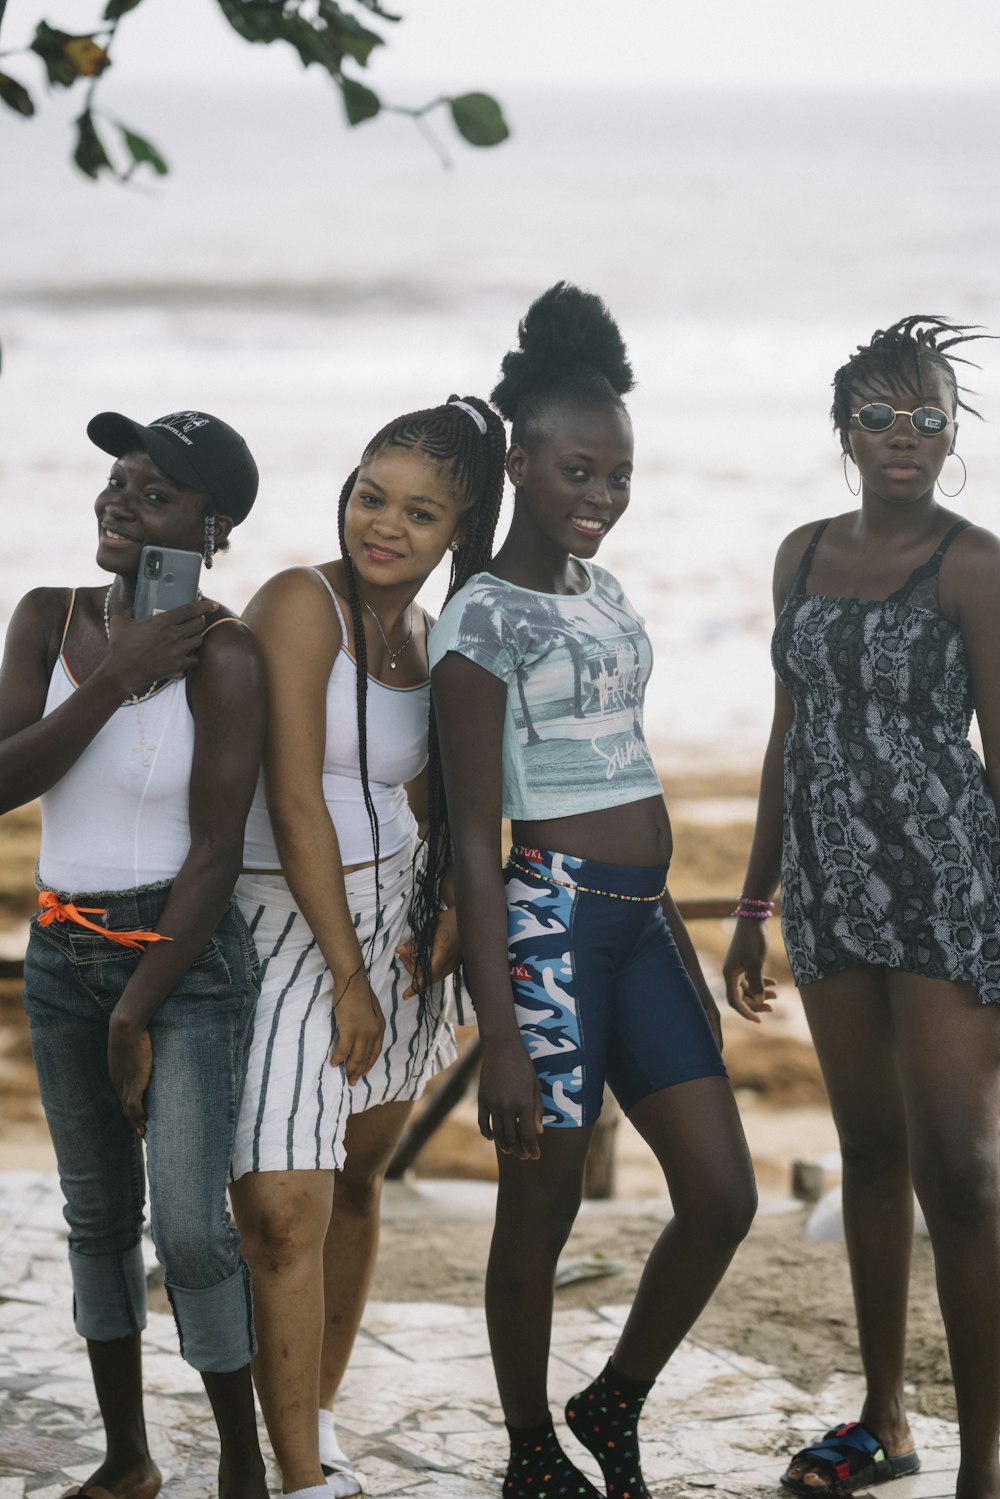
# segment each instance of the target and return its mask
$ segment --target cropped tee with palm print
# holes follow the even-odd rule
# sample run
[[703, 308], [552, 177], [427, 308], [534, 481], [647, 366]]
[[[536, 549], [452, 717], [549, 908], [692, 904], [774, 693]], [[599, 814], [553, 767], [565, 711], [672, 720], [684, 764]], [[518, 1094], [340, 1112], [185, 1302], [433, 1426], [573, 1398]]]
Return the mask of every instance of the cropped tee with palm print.
[[581, 561], [589, 584], [580, 594], [547, 594], [525, 589], [482, 571], [469, 580], [446, 605], [429, 638], [429, 656], [432, 669], [451, 651], [468, 658], [508, 685], [502, 749], [503, 815], [520, 820], [542, 820], [612, 807], [661, 793], [643, 729], [643, 699], [652, 665], [652, 649], [641, 617], [634, 611], [612, 574]]

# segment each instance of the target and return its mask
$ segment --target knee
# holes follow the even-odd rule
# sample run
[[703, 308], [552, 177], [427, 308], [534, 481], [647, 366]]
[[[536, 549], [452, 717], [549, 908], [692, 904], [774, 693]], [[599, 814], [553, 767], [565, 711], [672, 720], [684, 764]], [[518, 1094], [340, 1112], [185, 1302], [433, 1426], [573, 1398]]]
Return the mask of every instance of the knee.
[[675, 1205], [675, 1216], [681, 1228], [701, 1239], [708, 1253], [733, 1252], [748, 1234], [756, 1215], [758, 1200], [756, 1183], [750, 1166], [737, 1178], [730, 1178], [700, 1195], [696, 1203], [684, 1206]]
[[864, 1185], [908, 1169], [908, 1143], [905, 1133], [895, 1128], [874, 1126], [855, 1130], [839, 1130], [843, 1175], [855, 1184]]
[[239, 1238], [235, 1230], [223, 1221], [213, 1228], [211, 1223], [181, 1222], [164, 1222], [160, 1220], [152, 1223], [153, 1240], [168, 1284], [191, 1290], [203, 1290], [230, 1276], [240, 1263]]
[[299, 1200], [298, 1193], [283, 1193], [279, 1201], [257, 1202], [252, 1209], [243, 1208], [238, 1217], [245, 1255], [255, 1274], [279, 1274], [299, 1262], [304, 1255], [315, 1253], [317, 1241], [321, 1244], [323, 1235], [316, 1227], [312, 1201]]
[[495, 1252], [492, 1256], [494, 1270], [500, 1263], [506, 1276], [517, 1278], [522, 1267], [546, 1262], [554, 1268], [570, 1236], [579, 1209], [580, 1195], [547, 1201], [543, 1204], [533, 1203], [529, 1207], [519, 1203], [499, 1201], [493, 1243]]
[[965, 1145], [961, 1151], [914, 1163], [914, 1187], [932, 1233], [939, 1224], [975, 1228], [996, 1220], [1000, 1205], [1000, 1187], [996, 1151], [978, 1151]]
[[357, 1217], [366, 1217], [378, 1210], [387, 1167], [385, 1163], [373, 1164], [367, 1161], [353, 1162], [349, 1158], [337, 1173], [334, 1198], [336, 1209]]

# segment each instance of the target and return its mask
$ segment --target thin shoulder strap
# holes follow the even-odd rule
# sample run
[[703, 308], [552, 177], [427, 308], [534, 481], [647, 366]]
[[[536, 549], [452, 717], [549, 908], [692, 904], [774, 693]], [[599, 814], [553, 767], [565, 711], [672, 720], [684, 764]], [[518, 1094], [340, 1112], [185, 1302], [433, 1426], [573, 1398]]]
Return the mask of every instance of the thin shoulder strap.
[[237, 616], [233, 615], [228, 615], [214, 621], [206, 627], [203, 632], [203, 636], [219, 626], [229, 623], [244, 625], [244, 621]]
[[331, 597], [341, 628], [342, 635], [345, 645], [348, 637], [345, 618], [335, 591], [327, 578], [317, 566], [310, 569], [321, 580]]
[[936, 562], [938, 567], [945, 553], [954, 541], [963, 531], [971, 526], [972, 522], [966, 519], [961, 519], [952, 526], [945, 534], [932, 557], [931, 561]]
[[60, 658], [64, 654], [66, 641], [75, 606], [76, 596], [76, 588], [70, 590], [70, 597], [65, 618], [59, 649], [59, 654]]
[[937, 578], [944, 555], [957, 537], [973, 523], [965, 519], [957, 522], [945, 533], [931, 557], [924, 563], [915, 568], [901, 588], [891, 595], [889, 601], [896, 603], [911, 603], [915, 601], [926, 607], [937, 608]]
[[817, 546], [832, 518], [826, 518], [819, 523], [815, 529], [797, 570], [790, 593], [797, 594], [803, 591]]

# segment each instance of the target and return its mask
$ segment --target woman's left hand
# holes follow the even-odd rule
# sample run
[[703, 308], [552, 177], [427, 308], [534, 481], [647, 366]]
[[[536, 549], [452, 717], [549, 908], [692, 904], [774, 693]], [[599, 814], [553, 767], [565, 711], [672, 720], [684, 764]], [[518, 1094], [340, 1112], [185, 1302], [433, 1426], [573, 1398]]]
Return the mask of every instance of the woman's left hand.
[[[437, 983], [456, 971], [461, 964], [461, 953], [456, 912], [453, 906], [441, 911], [436, 927], [431, 958], [431, 983]], [[416, 953], [416, 940], [412, 938], [395, 950], [412, 979], [415, 975]], [[413, 998], [417, 991], [415, 984], [411, 984], [404, 992], [403, 998]]]
[[144, 1103], [144, 1097], [150, 1081], [153, 1057], [151, 1040], [148, 1030], [118, 1016], [117, 1011], [112, 1015], [109, 1031], [108, 1062], [109, 1074], [127, 1120], [140, 1137], [144, 1137], [147, 1119]]

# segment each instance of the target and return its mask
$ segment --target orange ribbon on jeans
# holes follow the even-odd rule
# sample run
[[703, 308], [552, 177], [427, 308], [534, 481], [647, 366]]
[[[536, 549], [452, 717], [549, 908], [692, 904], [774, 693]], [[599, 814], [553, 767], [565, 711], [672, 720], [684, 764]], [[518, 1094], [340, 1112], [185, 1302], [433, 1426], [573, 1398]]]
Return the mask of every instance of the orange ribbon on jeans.
[[87, 915], [94, 914], [107, 915], [106, 908], [79, 908], [70, 901], [62, 902], [54, 890], [46, 890], [39, 893], [39, 903], [43, 913], [38, 917], [40, 926], [50, 926], [55, 920], [61, 923], [68, 921], [95, 932], [111, 941], [140, 951], [144, 950], [142, 944], [173, 939], [162, 934], [142, 931], [121, 932], [113, 931], [89, 921]]

